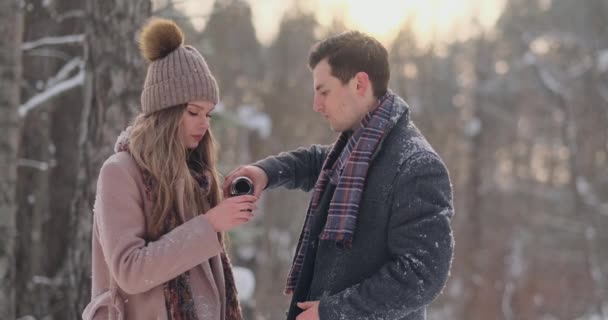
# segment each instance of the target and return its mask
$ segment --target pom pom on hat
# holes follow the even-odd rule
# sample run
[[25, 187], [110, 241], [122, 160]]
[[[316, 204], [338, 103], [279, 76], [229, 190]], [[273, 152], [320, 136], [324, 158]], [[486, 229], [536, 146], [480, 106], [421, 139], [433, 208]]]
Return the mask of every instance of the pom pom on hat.
[[183, 44], [184, 40], [184, 35], [182, 31], [176, 23], [170, 20], [158, 18], [152, 18], [142, 27], [139, 39], [139, 45], [142, 56], [149, 62], [164, 58]]

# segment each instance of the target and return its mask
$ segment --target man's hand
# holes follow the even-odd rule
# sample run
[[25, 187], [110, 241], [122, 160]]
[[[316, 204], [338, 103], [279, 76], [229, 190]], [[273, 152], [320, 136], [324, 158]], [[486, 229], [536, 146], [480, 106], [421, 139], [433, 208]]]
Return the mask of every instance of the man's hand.
[[224, 182], [222, 187], [225, 197], [229, 197], [229, 193], [231, 184], [233, 180], [240, 176], [245, 176], [252, 180], [254, 187], [254, 193], [253, 195], [257, 198], [259, 198], [262, 192], [266, 187], [268, 183], [268, 177], [265, 172], [260, 168], [255, 166], [248, 165], [242, 166], [236, 169], [227, 175]]
[[296, 316], [296, 320], [319, 320], [319, 301], [307, 301], [309, 302], [305, 302], [297, 303], [297, 305], [300, 309], [304, 310], [297, 318]]

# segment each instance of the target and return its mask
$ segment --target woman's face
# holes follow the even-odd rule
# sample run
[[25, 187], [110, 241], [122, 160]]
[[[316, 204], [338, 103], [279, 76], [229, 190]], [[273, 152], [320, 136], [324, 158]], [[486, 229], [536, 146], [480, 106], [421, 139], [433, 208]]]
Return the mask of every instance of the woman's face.
[[186, 148], [191, 149], [196, 148], [207, 132], [210, 126], [210, 121], [211, 117], [210, 113], [214, 110], [215, 106], [212, 102], [200, 100], [201, 101], [193, 101], [188, 103], [181, 120], [181, 132], [183, 141]]

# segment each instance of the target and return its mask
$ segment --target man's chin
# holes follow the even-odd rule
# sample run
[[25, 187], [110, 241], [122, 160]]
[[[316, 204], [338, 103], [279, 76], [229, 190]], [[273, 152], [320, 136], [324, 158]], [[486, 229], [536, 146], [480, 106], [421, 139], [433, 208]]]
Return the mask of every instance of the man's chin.
[[329, 127], [332, 132], [339, 133], [341, 132], [338, 127], [337, 129], [336, 126], [332, 124], [332, 123], [328, 121]]
[[330, 126], [331, 131], [335, 132], [336, 133], [341, 133], [345, 131], [346, 131], [346, 129], [336, 128], [335, 126], [331, 125]]

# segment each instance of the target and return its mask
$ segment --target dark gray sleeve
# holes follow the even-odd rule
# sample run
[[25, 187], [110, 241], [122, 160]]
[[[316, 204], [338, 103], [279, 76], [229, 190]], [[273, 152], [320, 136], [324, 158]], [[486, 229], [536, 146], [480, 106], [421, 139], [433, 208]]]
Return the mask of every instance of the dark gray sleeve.
[[437, 155], [429, 152], [422, 152], [411, 156], [402, 166], [393, 188], [392, 208], [388, 233], [388, 246], [392, 259], [369, 278], [339, 293], [321, 299], [319, 310], [321, 320], [355, 319], [400, 319], [404, 316], [430, 304], [442, 290], [447, 280], [453, 253], [453, 240], [450, 221], [453, 214], [452, 191], [447, 170]]
[[267, 188], [284, 187], [290, 189], [300, 189], [307, 191], [312, 189], [321, 171], [324, 160], [331, 149], [331, 145], [313, 145], [307, 148], [299, 148], [293, 151], [287, 152], [283, 152], [276, 156], [271, 156], [252, 164], [259, 167], [265, 171], [269, 179]]

